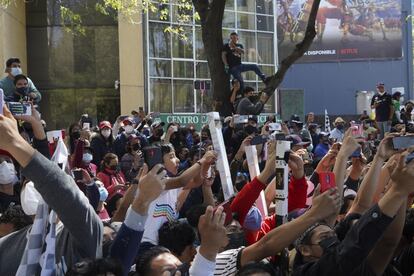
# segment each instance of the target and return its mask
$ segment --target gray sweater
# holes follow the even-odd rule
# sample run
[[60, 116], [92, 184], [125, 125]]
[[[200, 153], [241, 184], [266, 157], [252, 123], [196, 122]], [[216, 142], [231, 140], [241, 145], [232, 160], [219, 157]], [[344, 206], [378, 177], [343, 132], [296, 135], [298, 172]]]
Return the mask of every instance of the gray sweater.
[[254, 104], [246, 97], [245, 97], [241, 99], [237, 106], [236, 114], [245, 115], [259, 115], [262, 111], [264, 107], [263, 103], [260, 101], [259, 101], [255, 104]]
[[[69, 268], [75, 263], [84, 258], [99, 258], [102, 254], [101, 243], [102, 245], [103, 226], [101, 221], [86, 197], [79, 189], [72, 178], [61, 170], [58, 165], [47, 159], [39, 153], [36, 152], [29, 164], [22, 171], [23, 175], [34, 182], [35, 187], [42, 196], [45, 201], [57, 214], [64, 227], [57, 226], [56, 251], [56, 261], [58, 264], [58, 268]], [[0, 275], [4, 276], [15, 275], [18, 268], [26, 246], [28, 233], [31, 227], [31, 225], [17, 232], [12, 233], [0, 239]], [[58, 275], [62, 275], [61, 271], [58, 271]]]

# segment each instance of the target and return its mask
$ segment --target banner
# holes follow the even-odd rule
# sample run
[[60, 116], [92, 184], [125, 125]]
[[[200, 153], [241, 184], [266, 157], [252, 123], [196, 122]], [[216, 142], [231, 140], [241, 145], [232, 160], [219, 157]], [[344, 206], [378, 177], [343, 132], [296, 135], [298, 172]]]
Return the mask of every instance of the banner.
[[[298, 62], [305, 62], [338, 61], [372, 59], [396, 59], [402, 57], [402, 35], [401, 0], [321, 0], [315, 26], [317, 34], [311, 47]], [[295, 45], [303, 39], [310, 13], [313, 0], [278, 0], [278, 20], [277, 25], [279, 53], [279, 62], [291, 53]]]

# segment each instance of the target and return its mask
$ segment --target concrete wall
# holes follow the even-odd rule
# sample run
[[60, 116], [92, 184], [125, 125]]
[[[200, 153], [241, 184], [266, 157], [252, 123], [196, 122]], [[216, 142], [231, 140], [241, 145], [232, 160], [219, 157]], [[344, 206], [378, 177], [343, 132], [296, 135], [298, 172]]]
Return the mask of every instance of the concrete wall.
[[410, 1], [403, 1], [403, 14], [402, 18], [403, 22], [403, 58], [400, 60], [376, 61], [341, 62], [305, 64], [296, 64], [289, 70], [283, 83], [281, 88], [295, 88], [304, 89], [305, 93], [305, 112], [309, 112], [313, 111], [317, 114], [322, 114], [327, 107], [329, 114], [354, 114], [356, 111], [356, 103], [355, 92], [358, 90], [368, 90], [375, 91], [375, 86], [378, 81], [385, 82], [387, 89], [391, 90], [392, 87], [405, 87], [406, 99], [413, 98], [412, 89], [413, 76], [412, 71], [413, 54], [412, 41], [412, 26], [411, 20], [405, 21], [406, 16], [411, 13], [411, 8]]
[[12, 1], [12, 4], [6, 9], [0, 9], [0, 72], [1, 72], [0, 76], [3, 77], [5, 66], [5, 61], [10, 57], [18, 57], [21, 59], [23, 72], [27, 72], [27, 63], [26, 30], [26, 18], [25, 14], [26, 12], [25, 5], [24, 1]]
[[121, 15], [118, 23], [119, 39], [119, 54], [120, 76], [120, 90], [121, 114], [129, 114], [133, 109], [138, 110], [139, 106], [145, 107], [145, 93], [144, 54], [144, 45], [142, 16], [138, 16], [132, 20], [137, 23], [131, 23], [130, 21], [123, 19]]

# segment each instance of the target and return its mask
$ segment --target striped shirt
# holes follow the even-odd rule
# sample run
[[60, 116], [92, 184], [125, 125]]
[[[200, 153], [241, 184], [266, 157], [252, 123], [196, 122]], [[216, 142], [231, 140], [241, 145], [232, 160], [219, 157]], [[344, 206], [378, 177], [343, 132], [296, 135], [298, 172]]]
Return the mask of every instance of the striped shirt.
[[237, 272], [240, 267], [240, 260], [242, 251], [245, 247], [241, 247], [237, 249], [231, 249], [218, 254], [216, 258], [216, 267], [214, 273], [215, 276], [234, 276]]

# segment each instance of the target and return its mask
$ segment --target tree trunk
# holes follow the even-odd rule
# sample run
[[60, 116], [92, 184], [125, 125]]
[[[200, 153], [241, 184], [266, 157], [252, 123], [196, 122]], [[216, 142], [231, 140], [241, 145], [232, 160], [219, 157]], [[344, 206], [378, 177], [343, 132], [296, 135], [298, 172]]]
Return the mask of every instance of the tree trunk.
[[209, 0], [192, 0], [193, 4], [201, 19], [202, 38], [207, 60], [212, 83], [213, 100], [215, 104], [214, 109], [216, 111], [220, 110], [223, 102], [229, 101], [230, 94], [229, 75], [224, 72], [224, 65], [221, 58], [221, 53], [223, 48], [222, 27], [225, 5], [226, 0], [214, 0], [209, 4]]

